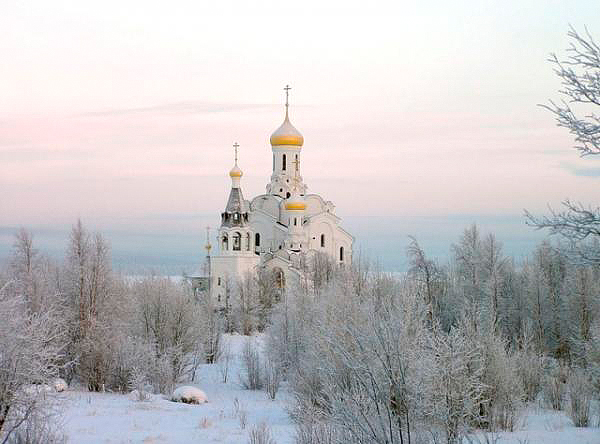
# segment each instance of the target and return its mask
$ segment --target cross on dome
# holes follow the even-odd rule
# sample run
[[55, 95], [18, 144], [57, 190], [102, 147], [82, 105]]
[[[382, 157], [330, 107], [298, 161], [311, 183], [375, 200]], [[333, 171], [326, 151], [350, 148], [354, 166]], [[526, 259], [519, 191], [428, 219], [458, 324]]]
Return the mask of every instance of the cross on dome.
[[235, 163], [237, 166], [238, 152], [239, 145], [236, 141], [233, 145], [235, 152]]
[[284, 121], [280, 127], [271, 135], [270, 142], [272, 146], [279, 146], [284, 145], [300, 147], [303, 145], [304, 140], [302, 134], [293, 126], [289, 120], [289, 92], [291, 88], [288, 84], [283, 88], [286, 94], [285, 109], [285, 116]]
[[286, 104], [285, 102], [286, 109], [286, 111], [289, 106], [289, 90], [291, 90], [291, 87], [288, 85], [287, 84], [284, 88], [286, 95]]
[[239, 186], [239, 179], [243, 174], [242, 170], [238, 167], [237, 163], [238, 159], [238, 151], [239, 145], [236, 141], [233, 145], [234, 149], [234, 156], [235, 160], [234, 167], [231, 169], [229, 174], [232, 179], [237, 179], [237, 181], [234, 181], [234, 186]]

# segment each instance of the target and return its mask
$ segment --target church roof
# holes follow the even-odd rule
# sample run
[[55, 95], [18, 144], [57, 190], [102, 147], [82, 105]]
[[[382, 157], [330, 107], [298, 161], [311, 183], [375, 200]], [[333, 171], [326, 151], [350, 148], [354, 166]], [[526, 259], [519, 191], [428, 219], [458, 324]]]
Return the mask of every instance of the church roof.
[[236, 212], [243, 213], [248, 212], [248, 206], [243, 196], [241, 188], [232, 188], [229, 197], [225, 211], [228, 212]]
[[248, 213], [248, 205], [243, 196], [241, 188], [231, 188], [229, 198], [224, 213], [235, 214], [240, 214], [240, 217], [228, 217], [223, 219], [222, 225], [231, 227], [236, 226], [245, 226], [248, 219], [244, 217], [244, 213]]

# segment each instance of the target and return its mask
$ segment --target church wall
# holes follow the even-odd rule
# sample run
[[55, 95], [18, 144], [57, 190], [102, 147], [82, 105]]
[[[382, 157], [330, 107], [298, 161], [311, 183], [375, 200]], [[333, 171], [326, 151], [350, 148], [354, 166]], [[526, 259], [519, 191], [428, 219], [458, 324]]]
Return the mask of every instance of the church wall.
[[226, 292], [229, 285], [230, 292], [236, 284], [237, 279], [244, 276], [247, 272], [254, 272], [260, 261], [259, 256], [254, 255], [250, 256], [215, 256], [211, 258], [211, 296], [215, 304], [224, 304]]
[[276, 222], [270, 217], [262, 213], [256, 212], [250, 216], [250, 228], [253, 233], [260, 233], [260, 250], [265, 251], [276, 250], [278, 246], [282, 241], [284, 236], [283, 231], [274, 225]]
[[[309, 231], [310, 247], [317, 251], [321, 251], [331, 255], [333, 254], [334, 240], [334, 233], [333, 226], [327, 221], [320, 221], [314, 224], [310, 223], [310, 233]], [[325, 236], [325, 247], [321, 247], [321, 236], [323, 233]]]

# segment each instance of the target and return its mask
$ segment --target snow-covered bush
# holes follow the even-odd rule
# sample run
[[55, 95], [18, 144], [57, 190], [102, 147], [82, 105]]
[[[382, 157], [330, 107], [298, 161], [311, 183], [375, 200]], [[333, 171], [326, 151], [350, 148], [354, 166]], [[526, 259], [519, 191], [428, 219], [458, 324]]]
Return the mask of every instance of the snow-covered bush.
[[246, 426], [247, 423], [248, 413], [244, 406], [238, 399], [239, 398], [235, 398], [234, 401], [233, 412], [234, 416], [238, 419], [240, 426], [241, 429], [244, 430]]
[[62, 358], [62, 348], [60, 342], [63, 333], [61, 324], [54, 319], [56, 313], [52, 310], [37, 314], [29, 313], [26, 303], [21, 296], [10, 292], [6, 283], [0, 283], [0, 436], [6, 439], [18, 430], [20, 425], [38, 418], [44, 417], [49, 421], [54, 417], [52, 408], [55, 395], [51, 385], [59, 372], [59, 363]]
[[143, 391], [146, 382], [149, 378], [149, 371], [152, 367], [155, 354], [152, 346], [139, 338], [135, 338], [129, 335], [123, 334], [116, 337], [111, 346], [112, 350], [112, 354], [110, 360], [110, 374], [108, 378], [107, 388], [123, 393], [126, 393], [133, 389]]
[[183, 386], [176, 389], [171, 396], [171, 400], [175, 402], [180, 402], [190, 404], [200, 404], [208, 402], [208, 400], [205, 393], [201, 390], [191, 386]]
[[222, 380], [223, 383], [227, 383], [229, 375], [230, 364], [232, 359], [231, 343], [226, 339], [222, 339], [220, 343], [220, 350], [218, 354], [218, 359], [217, 363]]
[[513, 432], [524, 395], [521, 379], [518, 377], [517, 364], [518, 355], [512, 355], [507, 352], [506, 342], [496, 334], [491, 331], [481, 337], [479, 345], [479, 350], [483, 358], [483, 372], [481, 382], [484, 388], [483, 395], [483, 424], [491, 431], [506, 430]]
[[532, 402], [536, 400], [542, 386], [543, 372], [542, 360], [538, 353], [532, 349], [528, 348], [518, 353], [516, 357], [517, 373], [523, 388], [526, 402]]
[[330, 435], [331, 443], [359, 442], [407, 442], [414, 434], [414, 419], [419, 413], [418, 403], [422, 395], [415, 390], [422, 386], [419, 377], [421, 370], [421, 344], [425, 311], [421, 300], [411, 288], [391, 279], [383, 277], [374, 279], [361, 289], [361, 296], [354, 293], [354, 279], [340, 274], [339, 280], [335, 277], [329, 286], [321, 288], [318, 301], [313, 301], [311, 309], [304, 311], [310, 315], [300, 322], [302, 335], [297, 344], [302, 344], [297, 359], [291, 359], [288, 379], [296, 401], [292, 416], [298, 425], [304, 440], [315, 439], [310, 424], [316, 422], [335, 432]]
[[250, 430], [248, 444], [276, 444], [276, 442], [272, 437], [270, 428], [266, 424], [265, 422], [261, 422], [260, 424], [256, 425]]
[[332, 444], [344, 442], [351, 442], [351, 437], [337, 429], [332, 425], [327, 423], [312, 421], [305, 421], [296, 425], [295, 442], [297, 444]]
[[553, 364], [553, 361], [549, 361], [551, 366], [552, 366], [543, 379], [542, 393], [545, 403], [551, 408], [555, 410], [563, 410], [563, 406], [566, 389], [564, 381], [566, 377], [562, 374], [562, 370], [557, 365]]
[[57, 416], [53, 414], [49, 415], [45, 412], [38, 411], [30, 416], [24, 421], [8, 436], [0, 434], [0, 439], [4, 437], [3, 444], [67, 444], [67, 436], [63, 433], [61, 425], [57, 420]]
[[168, 279], [152, 276], [135, 283], [131, 290], [134, 294], [135, 304], [135, 324], [136, 332], [147, 344], [152, 344], [153, 354], [156, 358], [152, 371], [152, 385], [162, 393], [169, 393], [171, 384], [169, 380], [177, 382], [187, 375], [191, 377], [194, 369], [193, 356], [197, 356], [203, 352], [202, 339], [202, 312], [188, 287], [175, 283]]
[[166, 353], [155, 357], [150, 368], [150, 381], [155, 392], [165, 394], [170, 393], [175, 385], [176, 381], [173, 372], [173, 367], [171, 361], [170, 353], [167, 350]]
[[270, 399], [275, 400], [276, 395], [280, 385], [282, 376], [281, 371], [276, 363], [272, 360], [267, 358], [265, 361], [264, 376], [264, 383], [265, 389]]
[[459, 443], [470, 425], [481, 421], [480, 405], [486, 401], [484, 395], [486, 387], [482, 382], [484, 369], [483, 360], [481, 353], [470, 339], [460, 329], [455, 328], [447, 335], [441, 332], [436, 332], [432, 335], [430, 347], [431, 353], [427, 360], [428, 364], [423, 367], [425, 379], [425, 411], [432, 423], [438, 422], [443, 426], [447, 444]]
[[576, 427], [588, 427], [590, 420], [591, 398], [592, 386], [588, 377], [583, 370], [573, 370], [568, 380], [569, 404], [568, 412], [571, 419]]
[[242, 354], [242, 370], [239, 376], [243, 388], [250, 390], [259, 390], [263, 388], [264, 384], [264, 377], [262, 372], [260, 355], [258, 347], [252, 339], [247, 339]]

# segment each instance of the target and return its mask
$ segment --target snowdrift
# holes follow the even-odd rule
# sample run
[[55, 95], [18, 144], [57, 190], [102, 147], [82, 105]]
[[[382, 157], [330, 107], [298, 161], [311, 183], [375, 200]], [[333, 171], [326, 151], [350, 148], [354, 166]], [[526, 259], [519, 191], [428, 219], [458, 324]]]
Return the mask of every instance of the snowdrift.
[[178, 388], [174, 391], [172, 395], [171, 400], [175, 402], [181, 402], [189, 404], [200, 404], [208, 402], [208, 400], [205, 393], [201, 390], [191, 386], [183, 386]]

